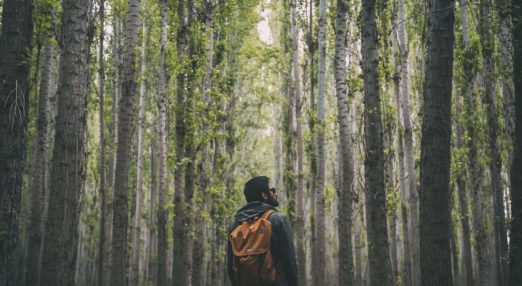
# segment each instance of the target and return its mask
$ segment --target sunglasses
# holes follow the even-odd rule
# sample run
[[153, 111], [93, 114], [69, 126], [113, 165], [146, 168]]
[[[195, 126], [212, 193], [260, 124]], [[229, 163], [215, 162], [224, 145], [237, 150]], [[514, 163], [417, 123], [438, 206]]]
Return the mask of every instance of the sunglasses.
[[274, 194], [276, 194], [276, 191], [275, 186], [274, 188], [271, 188], [268, 190]]

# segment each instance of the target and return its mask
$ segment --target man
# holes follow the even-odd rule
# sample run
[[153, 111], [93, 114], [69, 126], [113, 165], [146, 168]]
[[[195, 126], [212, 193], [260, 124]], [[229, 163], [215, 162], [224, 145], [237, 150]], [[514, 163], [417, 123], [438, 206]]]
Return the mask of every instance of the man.
[[[272, 259], [276, 269], [276, 276], [274, 286], [298, 286], [297, 268], [297, 264], [290, 225], [288, 221], [276, 208], [279, 204], [275, 188], [269, 188], [269, 178], [265, 176], [259, 176], [251, 179], [245, 184], [244, 193], [247, 203], [236, 214], [234, 221], [228, 230], [229, 235], [240, 225], [246, 221], [251, 221], [262, 216], [268, 211], [273, 211], [268, 218], [272, 228], [270, 243], [270, 248]], [[234, 255], [232, 249], [231, 243], [229, 238], [227, 253], [228, 273], [233, 286], [238, 285], [237, 280], [237, 275], [234, 271]]]

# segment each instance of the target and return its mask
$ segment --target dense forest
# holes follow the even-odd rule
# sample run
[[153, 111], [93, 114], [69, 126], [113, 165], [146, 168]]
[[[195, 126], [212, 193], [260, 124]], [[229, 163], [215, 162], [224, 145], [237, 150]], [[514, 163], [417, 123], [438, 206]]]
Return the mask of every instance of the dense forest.
[[281, 204], [279, 209], [291, 222], [298, 264], [299, 285], [438, 286], [522, 286], [522, 0], [78, 0], [0, 0], [0, 286], [171, 286], [230, 285], [226, 269], [227, 230], [238, 208], [244, 205], [243, 186], [252, 176], [267, 175], [277, 190]]

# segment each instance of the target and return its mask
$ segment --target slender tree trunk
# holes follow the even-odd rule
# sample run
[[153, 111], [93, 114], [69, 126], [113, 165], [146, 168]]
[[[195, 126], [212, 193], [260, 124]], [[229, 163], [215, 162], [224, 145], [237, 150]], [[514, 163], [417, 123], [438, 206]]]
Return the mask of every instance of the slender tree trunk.
[[296, 141], [297, 181], [295, 197], [295, 232], [298, 268], [299, 286], [306, 286], [306, 266], [305, 243], [304, 216], [304, 172], [303, 168], [304, 164], [304, 150], [301, 119], [302, 109], [301, 75], [300, 64], [300, 58], [298, 46], [299, 42], [299, 32], [297, 20], [297, 1], [291, 0], [290, 4], [291, 24], [292, 48], [293, 86], [295, 105], [295, 136]]
[[516, 116], [515, 123], [515, 146], [514, 157], [511, 172], [511, 186], [512, 216], [510, 238], [509, 265], [510, 281], [509, 285], [515, 285], [522, 280], [522, 77], [516, 75], [522, 74], [522, 0], [512, 0], [512, 6], [513, 28], [514, 68], [513, 76], [515, 91], [515, 112]]
[[[315, 276], [314, 272], [318, 262], [317, 258], [319, 258], [319, 250], [316, 246], [316, 201], [316, 197], [317, 161], [317, 134], [316, 130], [317, 122], [315, 116], [309, 116], [308, 124], [311, 135], [310, 134], [311, 139], [308, 148], [310, 150], [310, 158], [309, 162], [310, 166], [310, 180], [309, 185], [311, 212], [310, 221], [311, 235], [310, 239], [311, 255], [311, 272], [312, 284], [315, 285]], [[316, 42], [314, 38], [314, 21], [313, 12], [316, 1], [310, 0], [309, 1], [308, 29], [309, 27], [308, 36], [308, 51], [310, 70], [309, 76], [310, 78], [310, 112], [312, 113], [317, 108], [316, 104], [315, 87], [316, 78], [315, 59]]]
[[45, 230], [43, 256], [41, 276], [41, 285], [74, 285], [78, 244], [78, 230], [80, 209], [79, 200], [85, 177], [85, 161], [86, 108], [88, 92], [88, 60], [90, 41], [88, 34], [88, 20], [89, 0], [83, 0], [75, 1], [67, 0], [62, 3], [63, 7], [62, 22], [62, 48], [60, 60], [60, 78], [58, 92], [58, 111], [56, 125], [55, 143], [50, 178], [49, 192], [50, 196], [48, 214]]
[[[150, 214], [148, 218], [148, 232], [147, 257], [148, 263], [146, 264], [147, 272], [145, 279], [146, 283], [160, 285], [157, 281], [157, 265], [158, 255], [156, 245], [157, 239], [154, 215], [156, 211], [155, 203], [156, 199], [156, 193], [158, 193], [158, 172], [159, 167], [158, 158], [158, 145], [159, 138], [155, 137], [151, 145], [151, 162], [151, 171], [150, 178], [151, 176], [150, 192], [148, 200], [148, 214]], [[168, 251], [162, 251], [166, 253]]]
[[339, 190], [338, 218], [339, 264], [339, 285], [352, 285], [355, 283], [353, 259], [352, 248], [352, 234], [351, 230], [352, 224], [352, 191], [354, 174], [353, 165], [353, 146], [351, 124], [349, 120], [349, 107], [351, 103], [347, 93], [346, 72], [346, 30], [348, 14], [348, 0], [338, 0], [335, 22], [335, 77], [340, 140], [341, 144], [342, 172], [342, 189]]
[[283, 87], [286, 97], [283, 120], [284, 132], [283, 140], [284, 144], [284, 153], [285, 155], [283, 179], [288, 211], [289, 220], [293, 228], [295, 228], [296, 220], [295, 212], [296, 210], [296, 180], [297, 174], [296, 165], [297, 161], [296, 146], [296, 96], [299, 80], [296, 76], [296, 68], [295, 64], [299, 61], [298, 56], [298, 47], [294, 40], [294, 35], [297, 39], [298, 35], [297, 26], [293, 26], [295, 23], [292, 17], [295, 9], [297, 9], [297, 3], [293, 1], [289, 1], [290, 9], [284, 4], [284, 14], [290, 17], [290, 28], [286, 20], [283, 25], [281, 41], [283, 46], [284, 53], [290, 53], [290, 62], [288, 66], [288, 70], [282, 73]]
[[493, 208], [494, 216], [493, 227], [495, 251], [495, 258], [494, 267], [496, 267], [496, 280], [499, 285], [504, 285], [504, 278], [507, 265], [507, 232], [505, 222], [503, 199], [503, 191], [501, 179], [501, 167], [502, 165], [499, 148], [497, 143], [499, 126], [498, 119], [498, 114], [495, 102], [496, 90], [496, 80], [494, 56], [494, 48], [490, 11], [490, 0], [481, 0], [480, 10], [481, 14], [480, 29], [480, 34], [482, 45], [482, 55], [484, 60], [485, 76], [485, 95], [484, 100], [487, 110], [489, 159], [489, 165], [491, 180], [491, 190], [493, 197]]
[[[501, 7], [497, 9], [500, 22], [499, 40], [500, 54], [498, 58], [499, 68], [501, 76], [501, 88], [503, 99], [503, 110], [505, 130], [504, 135], [507, 141], [514, 146], [515, 136], [515, 105], [513, 75], [513, 62], [512, 23], [512, 18], [510, 14], [510, 0], [502, 0], [495, 3]], [[508, 248], [506, 245], [504, 255], [501, 254], [502, 269], [504, 277], [503, 281], [504, 285], [509, 285], [509, 281]], [[509, 201], [511, 189], [508, 179], [506, 188], [504, 188], [506, 194], [503, 196], [506, 201], [506, 212], [509, 222], [510, 218], [510, 205]], [[507, 161], [504, 166], [507, 174], [511, 168], [514, 154], [511, 149], [507, 148]], [[507, 240], [507, 233], [504, 232], [505, 236], [500, 238], [504, 241]], [[509, 226], [504, 225], [507, 229]]]
[[100, 198], [100, 225], [98, 247], [96, 286], [104, 286], [104, 280], [103, 278], [105, 257], [106, 223], [107, 216], [106, 199], [106, 186], [105, 153], [105, 148], [106, 144], [105, 139], [105, 112], [104, 108], [105, 102], [105, 72], [104, 49], [104, 42], [105, 28], [104, 24], [105, 18], [105, 0], [101, 0], [99, 10], [99, 22], [100, 30], [99, 39], [98, 68], [98, 79], [99, 113], [100, 142], [99, 151], [99, 170], [100, 184], [99, 188]]
[[138, 29], [140, 25], [140, 0], [129, 0], [127, 8], [126, 39], [123, 73], [123, 85], [120, 109], [119, 114], [118, 139], [116, 160], [114, 192], [113, 209], [113, 236], [112, 245], [111, 286], [125, 286], [127, 281], [126, 276], [126, 270], [128, 265], [127, 248], [128, 206], [127, 197], [128, 193], [131, 149], [133, 130], [137, 72], [136, 71], [136, 47], [138, 43]]
[[16, 270], [16, 253], [18, 245], [18, 219], [20, 208], [24, 156], [25, 136], [28, 118], [29, 100], [29, 59], [31, 51], [31, 43], [33, 27], [32, 18], [32, 1], [26, 0], [4, 0], [2, 8], [0, 43], [0, 106], [0, 163], [0, 222], [0, 275], [0, 286], [10, 286], [15, 284]]
[[[184, 143], [185, 137], [185, 126], [183, 121], [185, 116], [184, 108], [185, 102], [185, 80], [186, 74], [182, 71], [177, 74], [176, 85], [176, 164], [174, 179], [174, 186], [175, 190], [174, 199], [174, 211], [175, 215], [174, 219], [173, 228], [174, 245], [173, 250], [173, 262], [172, 275], [174, 286], [186, 286], [188, 281], [188, 275], [185, 270], [184, 259], [186, 250], [184, 249], [185, 243], [185, 231], [184, 218], [185, 210], [184, 201], [185, 203], [184, 181], [184, 166], [183, 161], [185, 157], [184, 153], [185, 149]], [[177, 56], [180, 60], [180, 64], [184, 66], [183, 58], [187, 48], [187, 37], [188, 29], [185, 17], [185, 0], [181, 0], [177, 2], [178, 12], [177, 51]]]
[[[490, 270], [487, 252], [485, 227], [483, 222], [484, 218], [483, 209], [481, 202], [481, 192], [479, 175], [478, 154], [478, 149], [476, 140], [466, 140], [468, 152], [467, 156], [469, 167], [471, 188], [473, 227], [476, 249], [476, 259], [478, 263], [477, 281], [482, 285], [487, 285], [487, 280]], [[472, 60], [468, 58], [472, 56], [471, 51], [468, 21], [468, 4], [462, 5], [461, 17], [462, 30], [465, 54], [469, 54], [466, 58], [463, 66], [464, 82], [465, 115], [466, 121], [465, 121], [467, 137], [473, 138], [477, 137], [475, 128], [476, 116], [476, 102], [473, 96], [473, 81], [476, 70]]]
[[[462, 230], [462, 240], [461, 244], [462, 254], [461, 268], [460, 271], [462, 276], [459, 284], [470, 286], [474, 285], [473, 276], [473, 270], [472, 257], [469, 218], [469, 205], [468, 196], [466, 188], [465, 175], [465, 157], [462, 156], [457, 159], [461, 167], [457, 172], [456, 177], [456, 181], [458, 192], [460, 222]], [[463, 125], [458, 124], [457, 128], [456, 140], [457, 150], [462, 150], [464, 147], [463, 139], [464, 135]], [[457, 101], [456, 114], [462, 114], [462, 98], [460, 95]]]
[[453, 280], [451, 272], [450, 234], [450, 192], [449, 187], [451, 131], [451, 101], [453, 66], [454, 20], [454, 0], [430, 0], [428, 4], [428, 24], [427, 51], [424, 93], [421, 152], [420, 175], [421, 180], [420, 189], [420, 239], [421, 285], [453, 285]]
[[313, 285], [326, 285], [326, 273], [325, 266], [326, 262], [325, 219], [325, 197], [324, 193], [325, 185], [326, 159], [324, 131], [325, 106], [326, 96], [326, 27], [327, 23], [326, 12], [326, 0], [320, 0], [320, 10], [318, 44], [318, 88], [317, 111], [317, 124], [319, 127], [316, 132], [317, 146], [317, 177], [315, 189], [315, 203], [314, 207], [315, 227], [315, 241], [314, 250], [316, 250], [312, 257], [313, 265], [313, 273], [314, 281]]
[[[408, 225], [408, 232], [404, 233], [411, 245], [408, 242], [408, 250], [411, 254], [404, 258], [405, 262], [409, 264], [408, 269], [412, 285], [420, 285], [420, 265], [419, 254], [420, 250], [419, 237], [419, 199], [416, 184], [416, 174], [414, 162], [413, 132], [410, 113], [409, 90], [409, 76], [408, 69], [409, 45], [407, 40], [406, 27], [406, 12], [404, 0], [399, 0], [398, 7], [398, 23], [397, 27], [398, 35], [398, 43], [401, 59], [401, 79], [400, 83], [402, 122], [404, 126], [404, 145], [405, 159], [406, 175], [407, 193], [405, 198], [411, 211], [407, 221]], [[407, 217], [407, 214], [402, 215]]]
[[[408, 203], [407, 180], [405, 166], [404, 137], [404, 131], [402, 119], [403, 115], [402, 108], [403, 101], [401, 99], [403, 88], [401, 79], [404, 80], [404, 74], [401, 78], [400, 73], [405, 71], [402, 68], [402, 64], [403, 57], [402, 53], [398, 54], [401, 50], [398, 44], [396, 35], [392, 33], [392, 40], [394, 59], [394, 92], [396, 97], [397, 115], [396, 121], [397, 127], [397, 140], [399, 179], [399, 190], [400, 202], [398, 206], [398, 211], [400, 215], [400, 225], [402, 228], [402, 245], [398, 246], [402, 248], [401, 271], [401, 280], [404, 286], [411, 286], [411, 271], [410, 232], [409, 223], [411, 219], [408, 215]], [[399, 21], [401, 21], [401, 15], [399, 11]], [[398, 33], [395, 29], [393, 32]], [[399, 70], [399, 62], [401, 66]]]
[[365, 108], [364, 117], [366, 151], [365, 152], [365, 175], [366, 209], [367, 220], [366, 222], [368, 238], [369, 274], [370, 280], [369, 285], [393, 285], [388, 241], [386, 211], [385, 201], [384, 162], [383, 139], [381, 117], [381, 102], [379, 88], [379, 81], [378, 67], [379, 63], [378, 54], [378, 45], [375, 4], [375, 0], [362, 0], [362, 25], [361, 29], [362, 45], [362, 59], [364, 83], [364, 104]]
[[[515, 106], [513, 74], [513, 51], [512, 28], [513, 30], [512, 18], [510, 14], [511, 10], [511, 0], [498, 0], [494, 2], [497, 4], [498, 19], [500, 20], [500, 30], [498, 35], [499, 41], [500, 56], [498, 58], [499, 71], [501, 82], [501, 88], [503, 99], [504, 107], [503, 111], [506, 137], [508, 141], [514, 144], [515, 132]], [[508, 152], [507, 170], [510, 170], [513, 157], [513, 152]], [[506, 278], [504, 282], [508, 282]], [[507, 278], [510, 275], [506, 275]]]
[[49, 172], [49, 167], [52, 160], [52, 153], [53, 141], [54, 118], [56, 107], [56, 94], [58, 74], [58, 69], [57, 46], [49, 37], [45, 42], [43, 48], [43, 59], [38, 103], [37, 134], [33, 166], [31, 172], [31, 178], [29, 188], [29, 192], [31, 196], [31, 205], [29, 225], [29, 238], [27, 251], [26, 268], [25, 285], [38, 286], [40, 282], [41, 254], [42, 247], [45, 201], [45, 196], [48, 190]]
[[[451, 238], [450, 244], [451, 250], [451, 254], [452, 262], [451, 260], [452, 272], [452, 277], [453, 281], [452, 281], [454, 285], [459, 283], [459, 278], [461, 275], [459, 272], [459, 257], [458, 242], [459, 238], [457, 226], [457, 221], [452, 219], [450, 221], [450, 230]], [[456, 197], [451, 194], [450, 201], [450, 209], [453, 210], [454, 208], [458, 209], [458, 206], [455, 206], [456, 202], [455, 203]]]
[[159, 74], [158, 91], [158, 108], [159, 116], [158, 120], [159, 156], [159, 184], [158, 192], [159, 198], [158, 202], [157, 215], [158, 246], [157, 261], [157, 286], [166, 286], [167, 268], [166, 266], [167, 262], [166, 253], [167, 245], [166, 222], [165, 199], [167, 191], [167, 177], [166, 154], [167, 150], [166, 135], [166, 104], [167, 96], [166, 92], [167, 86], [167, 77], [166, 62], [167, 30], [168, 26], [167, 21], [168, 6], [166, 1], [162, 0], [160, 3], [161, 27], [160, 52]]
[[[133, 228], [132, 247], [132, 256], [130, 270], [130, 286], [139, 285], [140, 277], [140, 267], [139, 263], [141, 250], [141, 232], [142, 200], [144, 168], [144, 144], [145, 122], [145, 115], [147, 91], [147, 80], [146, 76], [147, 68], [147, 60], [146, 55], [147, 45], [150, 40], [147, 25], [144, 20], [142, 27], [143, 31], [142, 38], [141, 54], [140, 87], [138, 125], [137, 163], [136, 170], [137, 175], [136, 182], [136, 188], [135, 209], [133, 221], [134, 229]], [[143, 1], [143, 7], [147, 10], [147, 2]]]
[[[195, 237], [199, 237], [194, 242], [192, 257], [193, 263], [192, 279], [191, 283], [195, 286], [201, 286], [205, 285], [205, 273], [209, 272], [205, 264], [205, 249], [207, 234], [207, 229], [206, 222], [202, 215], [207, 207], [209, 200], [207, 189], [209, 185], [210, 169], [211, 164], [210, 160], [209, 147], [210, 139], [211, 135], [208, 122], [203, 122], [202, 132], [206, 138], [200, 144], [199, 151], [201, 155], [198, 165], [199, 181], [199, 206], [194, 210], [193, 214], [195, 221], [194, 225]], [[205, 69], [202, 82], [203, 100], [205, 104], [204, 118], [209, 121], [209, 114], [211, 103], [212, 76], [214, 49], [214, 13], [217, 2], [216, 0], [205, 0], [203, 3], [205, 10], [205, 37], [207, 41]]]
[[194, 228], [194, 221], [193, 214], [194, 208], [195, 172], [196, 161], [195, 138], [195, 104], [197, 100], [196, 89], [196, 84], [197, 77], [196, 73], [198, 68], [196, 58], [197, 55], [195, 39], [198, 35], [198, 32], [193, 25], [196, 11], [194, 0], [187, 0], [187, 7], [188, 11], [187, 26], [189, 30], [188, 49], [187, 53], [188, 57], [187, 67], [191, 67], [187, 73], [187, 83], [186, 87], [187, 95], [184, 107], [185, 109], [183, 122], [185, 130], [185, 149], [184, 153], [187, 161], [184, 165], [185, 169], [185, 186], [184, 207], [183, 224], [185, 227], [183, 250], [184, 248], [183, 258], [184, 270], [187, 276], [185, 286], [191, 286], [192, 276], [192, 259]]
[[122, 68], [122, 60], [121, 51], [122, 47], [121, 40], [122, 34], [121, 5], [119, 1], [115, 3], [113, 21], [112, 25], [114, 32], [112, 39], [112, 52], [114, 55], [114, 71], [113, 88], [111, 112], [112, 116], [112, 120], [109, 126], [109, 130], [112, 137], [110, 148], [110, 161], [107, 169], [108, 187], [106, 191], [106, 224], [105, 228], [106, 232], [106, 238], [104, 244], [105, 249], [103, 283], [105, 285], [110, 285], [110, 279], [112, 266], [112, 241], [113, 235], [112, 231], [113, 219], [113, 206], [115, 175], [115, 169], [117, 153], [116, 150], [118, 143], [119, 115], [119, 110], [122, 88], [121, 72]]

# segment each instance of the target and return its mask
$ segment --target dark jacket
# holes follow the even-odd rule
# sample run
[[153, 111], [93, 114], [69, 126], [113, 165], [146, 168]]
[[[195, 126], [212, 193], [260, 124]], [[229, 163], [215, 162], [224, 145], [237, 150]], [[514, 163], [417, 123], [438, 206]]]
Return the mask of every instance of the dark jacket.
[[[280, 213], [276, 211], [270, 215], [268, 219], [272, 225], [271, 252], [277, 273], [277, 278], [274, 286], [298, 286], [297, 264], [292, 236], [291, 228], [287, 219]], [[228, 230], [229, 235], [241, 222], [258, 217], [267, 210], [272, 209], [276, 210], [275, 208], [267, 204], [257, 201], [248, 203], [239, 210], [236, 214], [234, 221], [231, 225]], [[227, 255], [228, 273], [233, 285], [235, 286], [233, 281], [232, 262], [233, 256], [229, 240], [227, 250]]]

